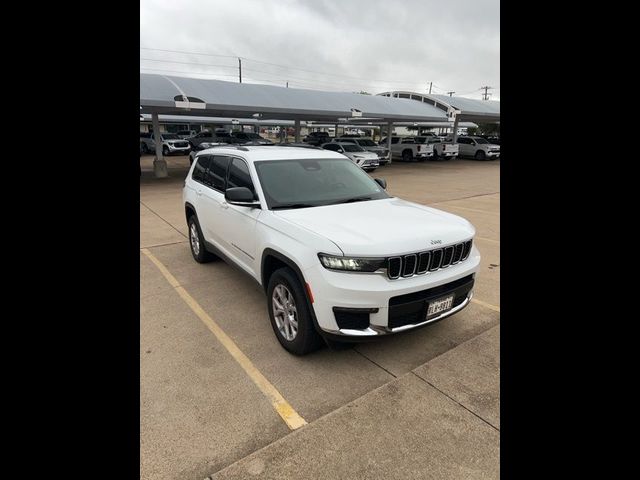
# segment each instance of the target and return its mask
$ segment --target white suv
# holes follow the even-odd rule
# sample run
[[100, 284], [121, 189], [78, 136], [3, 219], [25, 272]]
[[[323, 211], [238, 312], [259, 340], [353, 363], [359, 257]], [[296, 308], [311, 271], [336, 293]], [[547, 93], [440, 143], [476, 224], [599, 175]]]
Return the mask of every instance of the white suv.
[[467, 221], [452, 214], [390, 196], [385, 192], [386, 182], [381, 179], [374, 180], [345, 156], [329, 150], [271, 146], [214, 147], [198, 153], [185, 181], [183, 197], [192, 255], [197, 262], [203, 263], [220, 256], [237, 265], [262, 286], [266, 292], [271, 323], [276, 336], [285, 349], [296, 354], [305, 354], [320, 346], [321, 340], [351, 342], [404, 331], [437, 321], [462, 309], [469, 303], [480, 256], [472, 241], [476, 229]]

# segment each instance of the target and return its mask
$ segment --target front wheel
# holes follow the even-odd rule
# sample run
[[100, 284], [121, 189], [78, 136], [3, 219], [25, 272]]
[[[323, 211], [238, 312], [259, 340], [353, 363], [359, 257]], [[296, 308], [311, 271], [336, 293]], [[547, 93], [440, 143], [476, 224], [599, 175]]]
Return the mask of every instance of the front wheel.
[[482, 150], [478, 150], [475, 155], [475, 159], [478, 160], [486, 160], [486, 155], [484, 151]]
[[289, 267], [276, 270], [270, 277], [267, 290], [268, 306], [269, 315], [272, 327], [279, 342], [286, 350], [296, 355], [304, 355], [317, 349], [322, 344], [321, 338], [315, 329], [303, 288], [293, 271]]
[[188, 220], [189, 236], [190, 249], [194, 260], [199, 263], [207, 263], [215, 259], [215, 256], [206, 250], [203, 236], [197, 218], [194, 213]]
[[167, 146], [163, 146], [162, 150], [163, 156], [168, 156], [170, 152], [169, 151], [168, 147]]

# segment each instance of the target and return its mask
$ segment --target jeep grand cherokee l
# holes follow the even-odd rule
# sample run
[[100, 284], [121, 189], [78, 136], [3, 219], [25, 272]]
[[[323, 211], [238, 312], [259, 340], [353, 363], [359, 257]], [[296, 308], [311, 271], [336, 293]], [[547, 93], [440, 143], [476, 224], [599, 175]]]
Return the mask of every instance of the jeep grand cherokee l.
[[261, 285], [266, 292], [270, 322], [278, 340], [284, 348], [295, 354], [305, 354], [318, 347], [322, 340], [352, 342], [405, 331], [437, 321], [464, 308], [470, 301], [480, 255], [473, 243], [474, 227], [462, 217], [394, 197], [385, 192], [386, 182], [381, 179], [374, 180], [355, 164], [339, 153], [321, 149], [271, 146], [225, 146], [199, 151], [185, 181], [183, 196], [191, 253], [196, 262], [203, 263], [219, 256], [235, 264]]

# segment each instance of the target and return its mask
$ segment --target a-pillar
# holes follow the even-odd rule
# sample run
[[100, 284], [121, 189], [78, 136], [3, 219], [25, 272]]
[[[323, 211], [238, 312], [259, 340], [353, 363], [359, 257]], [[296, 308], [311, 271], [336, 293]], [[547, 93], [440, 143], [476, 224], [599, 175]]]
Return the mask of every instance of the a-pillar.
[[389, 157], [388, 164], [392, 163], [391, 144], [391, 140], [393, 129], [393, 124], [394, 123], [390, 122], [387, 125], [387, 149], [389, 153]]
[[155, 150], [156, 155], [153, 162], [154, 176], [157, 178], [163, 178], [168, 177], [167, 164], [163, 157], [162, 150], [162, 143], [158, 113], [152, 113], [152, 121]]
[[300, 121], [301, 120], [297, 119], [294, 121], [295, 135], [295, 142], [298, 143], [300, 142], [300, 129], [301, 131]]
[[452, 140], [453, 138], [453, 143], [457, 143], [458, 133], [459, 118], [456, 114], [455, 120], [454, 118], [453, 133]]

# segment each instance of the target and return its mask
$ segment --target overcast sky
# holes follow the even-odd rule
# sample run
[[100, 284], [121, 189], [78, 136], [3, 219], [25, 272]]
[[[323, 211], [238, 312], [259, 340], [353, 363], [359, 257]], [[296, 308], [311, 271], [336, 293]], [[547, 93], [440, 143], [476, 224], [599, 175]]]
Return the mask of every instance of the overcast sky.
[[[157, 50], [140, 49], [140, 72], [238, 81], [238, 61], [235, 57], [242, 57], [243, 83], [266, 83], [299, 88], [339, 91], [366, 91], [374, 94], [390, 90], [408, 90], [426, 93], [433, 81], [433, 94], [455, 91], [457, 95], [481, 99], [480, 86], [493, 86], [491, 99], [500, 100], [500, 72], [499, 0], [396, 0], [140, 0], [140, 46]], [[192, 53], [177, 53], [158, 50], [167, 50]], [[230, 56], [206, 56], [198, 53]]]

